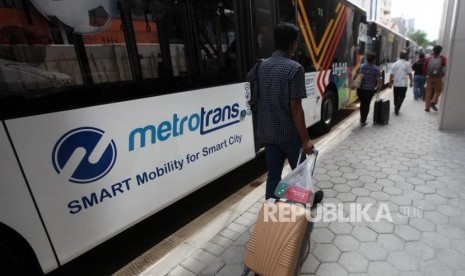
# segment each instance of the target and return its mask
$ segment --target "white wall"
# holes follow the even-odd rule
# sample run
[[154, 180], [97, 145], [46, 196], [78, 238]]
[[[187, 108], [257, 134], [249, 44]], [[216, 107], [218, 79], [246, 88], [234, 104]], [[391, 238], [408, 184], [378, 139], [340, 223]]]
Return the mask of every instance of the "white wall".
[[439, 129], [444, 130], [465, 130], [465, 122], [464, 118], [465, 112], [465, 80], [464, 75], [465, 53], [465, 1], [455, 0], [450, 0], [444, 5], [447, 6], [446, 17], [443, 21], [444, 26], [441, 30], [444, 36], [442, 40], [444, 47], [444, 53], [448, 58], [448, 62], [446, 74], [444, 91], [440, 100]]

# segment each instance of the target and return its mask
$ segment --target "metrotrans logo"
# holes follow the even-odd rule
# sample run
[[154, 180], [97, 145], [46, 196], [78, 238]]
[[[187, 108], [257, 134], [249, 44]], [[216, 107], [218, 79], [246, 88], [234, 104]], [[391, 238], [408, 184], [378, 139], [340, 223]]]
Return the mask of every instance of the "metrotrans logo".
[[60, 138], [54, 147], [52, 155], [52, 162], [55, 169], [58, 174], [65, 172], [70, 173], [69, 181], [80, 184], [93, 182], [102, 178], [111, 170], [116, 160], [117, 152], [115, 144], [113, 140], [107, 142], [103, 139], [104, 135], [104, 131], [96, 128], [88, 127], [83, 127], [71, 130]]
[[199, 112], [188, 115], [181, 116], [176, 113], [172, 115], [172, 118], [161, 122], [157, 125], [148, 125], [144, 127], [137, 128], [132, 130], [129, 135], [129, 151], [134, 151], [136, 147], [141, 148], [146, 147], [147, 143], [154, 144], [165, 141], [173, 137], [181, 136], [187, 132], [192, 132], [199, 131], [200, 135], [204, 135], [232, 125], [240, 122], [248, 113], [244, 110], [240, 111], [238, 102], [233, 104], [206, 110], [203, 106]]

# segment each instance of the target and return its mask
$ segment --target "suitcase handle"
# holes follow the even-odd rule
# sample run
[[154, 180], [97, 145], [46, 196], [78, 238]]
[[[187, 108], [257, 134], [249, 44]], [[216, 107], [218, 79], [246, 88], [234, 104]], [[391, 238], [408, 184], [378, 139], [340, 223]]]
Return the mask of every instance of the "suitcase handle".
[[380, 91], [382, 90], [378, 89], [377, 88], [376, 97], [376, 101], [380, 99]]
[[[298, 161], [297, 159], [297, 164], [298, 166], [301, 162], [302, 161], [303, 163], [302, 157], [304, 154], [302, 150], [303, 149], [300, 149], [299, 154]], [[316, 159], [319, 153], [319, 151], [315, 149], [313, 149], [312, 152], [311, 156], [312, 154], [315, 158], [315, 160], [314, 160], [316, 163]]]
[[[314, 149], [313, 149], [311, 154], [314, 158], [312, 168], [312, 175], [313, 175], [315, 168], [316, 162], [319, 152], [318, 150]], [[302, 157], [304, 154], [301, 148], [300, 150], [298, 159], [296, 167], [297, 166], [301, 163], [301, 160], [303, 163]]]

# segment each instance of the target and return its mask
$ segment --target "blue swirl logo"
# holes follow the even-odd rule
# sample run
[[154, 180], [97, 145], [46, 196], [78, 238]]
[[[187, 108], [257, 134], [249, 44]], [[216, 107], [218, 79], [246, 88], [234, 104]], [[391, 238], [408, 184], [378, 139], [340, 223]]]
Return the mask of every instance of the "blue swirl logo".
[[85, 155], [76, 167], [68, 180], [75, 183], [89, 183], [100, 179], [106, 175], [112, 168], [115, 163], [117, 154], [115, 143], [111, 140], [97, 161], [93, 163], [90, 159], [91, 155], [104, 135], [104, 131], [96, 128], [88, 127], [82, 127], [70, 131], [62, 136], [55, 145], [52, 154], [52, 163], [57, 173], [60, 174], [63, 170], [76, 150], [80, 148], [85, 151]]

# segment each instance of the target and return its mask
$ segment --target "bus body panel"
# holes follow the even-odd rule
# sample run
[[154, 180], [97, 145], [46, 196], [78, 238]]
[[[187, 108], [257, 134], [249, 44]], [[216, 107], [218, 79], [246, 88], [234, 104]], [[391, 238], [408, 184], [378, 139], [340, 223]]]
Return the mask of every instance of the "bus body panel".
[[380, 69], [382, 76], [384, 76], [384, 80], [383, 84], [384, 86], [388, 85], [393, 64], [397, 61], [402, 51], [406, 52], [408, 56], [408, 61], [412, 64], [415, 62], [417, 45], [406, 37], [374, 21], [368, 23], [368, 31], [367, 52], [374, 52], [377, 57], [376, 64]]
[[[65, 263], [255, 157], [254, 138], [251, 112], [247, 104], [250, 94], [248, 83], [240, 83], [257, 58], [270, 56], [273, 50], [273, 28], [278, 21], [289, 21], [300, 27], [302, 34], [294, 59], [304, 65], [307, 96], [302, 102], [307, 128], [321, 121], [323, 96], [329, 92], [333, 92], [334, 109], [342, 109], [348, 102], [352, 69], [359, 64], [364, 47], [358, 38], [360, 25], [366, 21], [366, 13], [345, 0], [261, 1], [224, 1], [217, 5], [207, 1], [165, 1], [155, 10], [151, 4], [159, 1], [135, 1], [130, 6], [122, 0], [107, 29], [92, 35], [80, 34], [56, 24], [52, 13], [44, 17], [34, 9], [28, 9], [22, 1], [13, 1], [14, 6], [0, 5], [0, 10], [10, 15], [1, 22], [11, 37], [2, 47], [3, 87], [7, 87], [5, 97], [25, 96], [19, 101], [18, 112], [15, 107], [1, 113], [19, 159], [15, 159], [7, 139], [2, 137], [1, 151], [11, 151], [2, 158], [1, 176], [14, 173], [18, 179], [7, 184], [20, 183], [23, 187], [19, 194], [36, 218], [28, 222], [42, 228], [32, 238], [27, 232], [33, 227], [10, 220], [18, 213], [11, 214], [5, 223], [26, 233], [25, 237], [35, 250], [46, 272], [57, 266], [56, 262]], [[10, 170], [18, 162], [24, 170], [24, 178], [18, 168]], [[77, 17], [93, 16], [89, 9]], [[164, 14], [163, 20], [156, 22], [152, 18]], [[26, 13], [33, 22], [22, 21]], [[3, 158], [11, 163], [3, 167]], [[34, 207], [28, 186], [38, 209]], [[51, 243], [46, 239], [45, 228], [50, 237]]]
[[307, 98], [302, 100], [302, 106], [305, 113], [305, 117], [306, 127], [309, 127], [319, 122], [321, 117], [321, 111], [320, 113], [321, 107], [321, 95], [318, 89], [316, 84], [317, 78], [319, 72], [314, 72], [310, 73], [305, 73], [305, 82], [306, 92]]
[[6, 122], [27, 178], [52, 240], [60, 262], [66, 262], [128, 227], [169, 205], [218, 177], [255, 157], [252, 117], [246, 103], [249, 96], [248, 83], [236, 84], [85, 108], [10, 120]]
[[53, 255], [53, 251], [47, 238], [46, 234], [23, 177], [15, 156], [3, 127], [0, 127], [0, 134], [0, 222], [10, 227], [20, 234], [32, 247], [41, 265], [42, 269], [46, 272], [50, 271], [58, 266]]
[[[315, 1], [305, 0], [297, 2], [297, 21], [301, 31], [301, 38], [299, 42], [296, 55], [298, 60], [304, 67], [306, 72], [314, 72], [317, 89], [321, 96], [330, 91], [334, 93], [334, 97], [337, 102], [336, 110], [340, 110], [355, 100], [351, 93], [350, 86], [351, 78], [353, 74], [353, 69], [359, 66], [359, 55], [364, 51], [366, 40], [366, 13], [362, 10], [346, 1], [333, 0], [325, 1]], [[311, 125], [307, 120], [307, 126]]]

